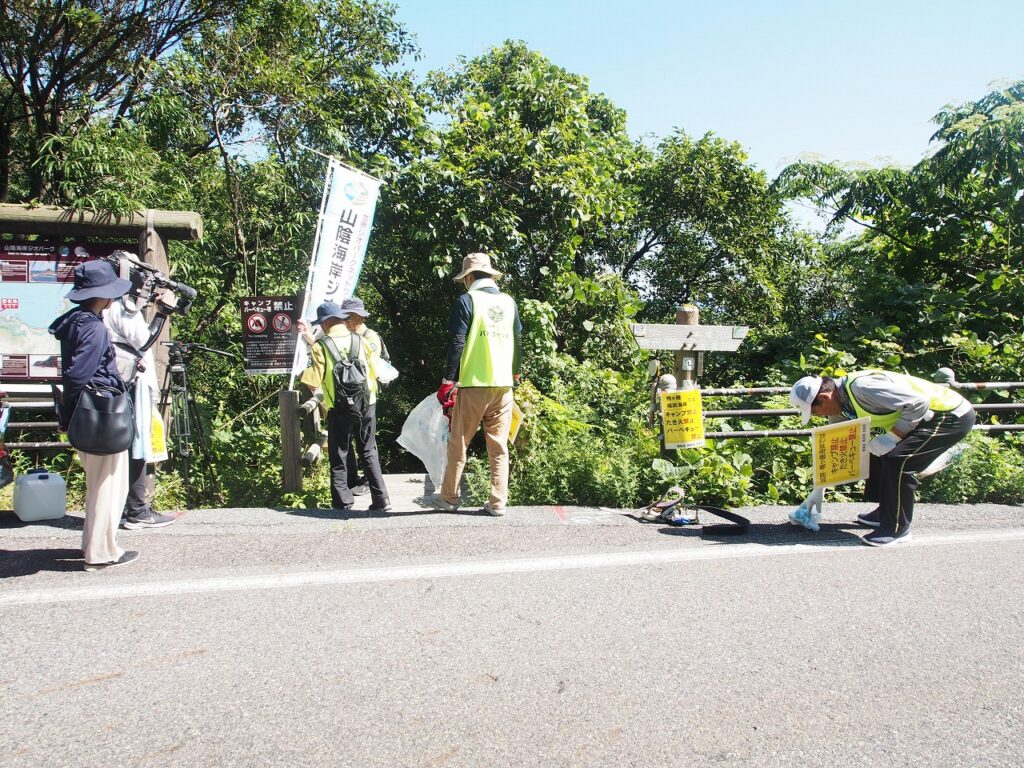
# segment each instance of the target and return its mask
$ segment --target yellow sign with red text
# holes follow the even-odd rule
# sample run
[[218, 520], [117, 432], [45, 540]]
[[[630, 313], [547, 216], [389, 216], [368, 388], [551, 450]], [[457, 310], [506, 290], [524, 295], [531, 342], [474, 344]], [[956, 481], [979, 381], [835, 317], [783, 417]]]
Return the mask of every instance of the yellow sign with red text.
[[870, 437], [870, 418], [865, 417], [860, 419], [840, 422], [812, 429], [813, 483], [815, 488], [829, 487], [858, 481], [868, 477], [869, 469], [869, 454], [867, 447]]
[[508, 441], [509, 446], [514, 443], [517, 437], [524, 418], [523, 412], [517, 403], [513, 400], [513, 407], [512, 418], [510, 424], [510, 431]]
[[661, 414], [666, 448], [699, 448], [705, 445], [701, 394], [699, 389], [660, 392]]

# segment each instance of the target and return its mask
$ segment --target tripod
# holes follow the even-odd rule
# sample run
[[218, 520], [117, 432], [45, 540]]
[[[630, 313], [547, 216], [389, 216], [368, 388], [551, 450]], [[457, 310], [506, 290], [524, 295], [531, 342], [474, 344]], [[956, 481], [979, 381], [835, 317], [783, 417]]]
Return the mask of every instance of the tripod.
[[191, 446], [193, 431], [203, 452], [208, 454], [209, 448], [197, 405], [189, 388], [188, 377], [188, 364], [192, 352], [198, 350], [234, 358], [232, 354], [194, 343], [172, 341], [161, 343], [168, 347], [168, 363], [163, 384], [161, 388], [160, 411], [165, 412], [170, 405], [174, 444], [174, 465], [180, 472], [185, 489], [186, 503], [191, 507], [193, 495], [190, 473]]

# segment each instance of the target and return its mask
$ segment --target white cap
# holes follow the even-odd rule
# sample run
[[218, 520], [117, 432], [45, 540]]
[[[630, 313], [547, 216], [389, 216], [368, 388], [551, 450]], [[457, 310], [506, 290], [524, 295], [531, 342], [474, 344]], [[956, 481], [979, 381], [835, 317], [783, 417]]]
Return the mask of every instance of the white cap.
[[807, 424], [811, 416], [811, 407], [820, 390], [822, 379], [816, 376], [805, 376], [798, 380], [793, 386], [790, 393], [790, 401], [794, 408], [799, 409], [802, 423]]

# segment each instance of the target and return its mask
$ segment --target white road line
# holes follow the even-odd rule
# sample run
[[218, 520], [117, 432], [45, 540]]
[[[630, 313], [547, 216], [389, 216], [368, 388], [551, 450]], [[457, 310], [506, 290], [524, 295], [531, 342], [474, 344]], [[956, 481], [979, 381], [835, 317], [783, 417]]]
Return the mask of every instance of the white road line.
[[[867, 556], [888, 556], [854, 541], [837, 541], [825, 546], [804, 544], [770, 545], [755, 543], [726, 544], [682, 549], [540, 557], [508, 560], [476, 561], [419, 565], [215, 578], [174, 581], [30, 590], [0, 594], [0, 606], [35, 605], [83, 601], [286, 588], [304, 586], [355, 584], [427, 579], [669, 564], [696, 561], [771, 557], [815, 553], [860, 552]], [[969, 531], [921, 536], [887, 549], [896, 552], [910, 548], [962, 544], [976, 544], [1024, 541], [1024, 529]]]

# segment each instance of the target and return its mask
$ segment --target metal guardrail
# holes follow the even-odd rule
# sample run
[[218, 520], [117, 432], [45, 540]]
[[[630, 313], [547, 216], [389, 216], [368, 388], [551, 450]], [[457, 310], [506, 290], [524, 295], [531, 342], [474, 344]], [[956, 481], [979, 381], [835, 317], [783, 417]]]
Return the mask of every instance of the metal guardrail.
[[[799, 411], [791, 408], [766, 409], [745, 408], [741, 409], [709, 410], [703, 413], [704, 419], [745, 417], [750, 418], [774, 418], [799, 415]], [[705, 432], [705, 439], [725, 439], [771, 437], [802, 437], [811, 435], [810, 429], [776, 430], [732, 430], [716, 432]], [[717, 388], [701, 389], [701, 397], [789, 394], [791, 387], [750, 387], [746, 388]], [[952, 382], [947, 383], [956, 390], [983, 391], [1024, 389], [1024, 382]], [[1024, 403], [973, 404], [977, 412], [1007, 413], [1024, 410]], [[975, 424], [974, 431], [995, 433], [1024, 431], [1024, 424]]]

